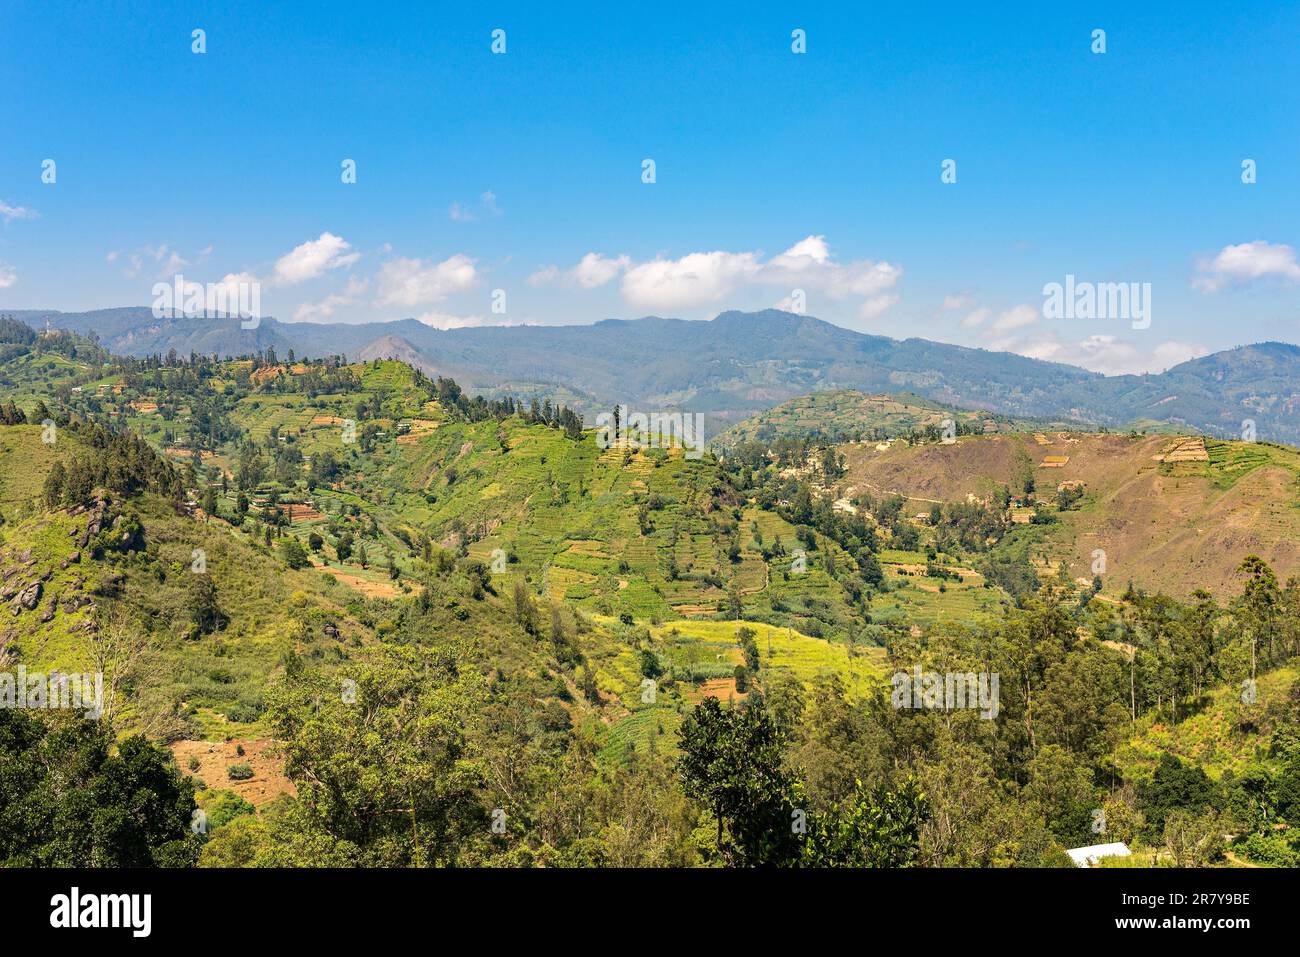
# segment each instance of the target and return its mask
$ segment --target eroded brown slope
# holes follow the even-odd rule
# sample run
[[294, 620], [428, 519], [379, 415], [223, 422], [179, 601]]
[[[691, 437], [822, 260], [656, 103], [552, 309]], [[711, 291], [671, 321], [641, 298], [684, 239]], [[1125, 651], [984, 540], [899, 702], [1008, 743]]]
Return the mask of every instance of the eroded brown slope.
[[[1058, 523], [1046, 528], [1049, 558], [1067, 563], [1072, 577], [1091, 578], [1095, 550], [1105, 551], [1107, 591], [1122, 590], [1127, 582], [1184, 596], [1201, 586], [1218, 595], [1233, 593], [1241, 586], [1235, 570], [1246, 554], [1256, 553], [1271, 563], [1281, 578], [1300, 573], [1300, 489], [1294, 469], [1300, 460], [1295, 451], [1270, 446], [1260, 464], [1244, 468], [1239, 476], [1194, 451], [1173, 456], [1191, 461], [1160, 461], [1180, 441], [1169, 436], [1055, 434], [965, 437], [952, 445], [894, 446], [882, 451], [870, 443], [843, 447], [849, 471], [841, 484], [841, 494], [896, 493], [923, 500], [964, 501], [971, 495], [987, 500], [1000, 485], [1021, 494], [1026, 475], [1033, 475], [1038, 500], [1053, 503], [1058, 484], [1082, 481], [1087, 493], [1081, 509], [1061, 514]], [[1043, 467], [1054, 460], [1060, 467]]]

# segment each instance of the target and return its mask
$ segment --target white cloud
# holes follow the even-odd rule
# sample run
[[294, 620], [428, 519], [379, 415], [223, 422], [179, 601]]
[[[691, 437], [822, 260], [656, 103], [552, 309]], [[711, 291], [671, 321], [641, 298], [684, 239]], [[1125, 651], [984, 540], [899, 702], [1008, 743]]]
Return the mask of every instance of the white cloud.
[[1020, 304], [1000, 314], [990, 328], [990, 334], [1003, 334], [1025, 328], [1037, 322], [1041, 315], [1040, 308], [1026, 304]]
[[245, 271], [237, 273], [230, 273], [223, 277], [220, 283], [231, 290], [237, 290], [241, 285], [246, 286], [254, 284], [259, 281], [256, 276], [251, 273]]
[[13, 220], [24, 219], [33, 219], [38, 217], [37, 212], [28, 208], [17, 206], [12, 206], [0, 200], [0, 217], [7, 223]]
[[[478, 220], [479, 213], [455, 200], [449, 208], [449, 218], [454, 221], [461, 222], [473, 222]], [[496, 194], [491, 191], [485, 191], [479, 195], [479, 206], [483, 213], [490, 216], [499, 216], [503, 213], [497, 202]]]
[[1214, 257], [1197, 262], [1198, 275], [1193, 277], [1191, 286], [1203, 292], [1216, 292], [1230, 285], [1241, 285], [1266, 278], [1278, 278], [1291, 281], [1300, 280], [1300, 266], [1297, 262], [1295, 250], [1291, 246], [1283, 244], [1271, 244], [1261, 239], [1253, 242], [1226, 246]]
[[302, 303], [293, 314], [293, 321], [313, 321], [329, 319], [340, 307], [356, 304], [369, 285], [369, 281], [355, 276], [350, 277], [344, 292], [331, 294], [316, 303]]
[[340, 237], [324, 231], [318, 239], [304, 242], [276, 261], [272, 279], [273, 284], [283, 286], [292, 285], [317, 278], [331, 270], [352, 265], [360, 258], [360, 253], [350, 252], [350, 244]]
[[520, 324], [479, 315], [461, 316], [452, 315], [433, 311], [416, 316], [416, 320], [442, 330], [488, 326], [503, 326]]
[[[129, 278], [135, 278], [143, 272], [146, 264], [146, 258], [151, 259], [156, 263], [162, 264], [163, 258], [168, 254], [169, 246], [166, 242], [155, 246], [144, 245], [129, 255], [129, 265], [123, 271], [123, 275]], [[167, 275], [161, 268], [157, 274], [158, 279]], [[116, 260], [116, 254], [112, 257]]]
[[968, 329], [977, 328], [983, 325], [986, 320], [991, 316], [992, 310], [985, 307], [981, 307], [975, 309], [966, 315], [960, 322], [960, 327]]
[[863, 302], [858, 313], [859, 317], [865, 320], [876, 319], [899, 301], [898, 294], [887, 294], [870, 298]]
[[1057, 334], [1052, 333], [1021, 342], [1007, 341], [993, 346], [1001, 351], [1008, 351], [1031, 358], [1070, 364], [1108, 375], [1131, 374], [1162, 371], [1187, 360], [1208, 354], [1208, 350], [1199, 344], [1166, 340], [1149, 352], [1142, 351], [1131, 341], [1107, 334], [1092, 335], [1077, 341], [1064, 341]]
[[0, 262], [0, 289], [6, 289], [16, 284], [17, 280], [17, 274], [12, 267]]
[[565, 276], [564, 272], [560, 270], [558, 266], [552, 264], [542, 268], [529, 275], [526, 281], [529, 285], [536, 286], [546, 285], [560, 281]]
[[383, 263], [378, 278], [381, 305], [414, 306], [438, 302], [453, 294], [471, 289], [478, 283], [479, 275], [473, 260], [462, 254], [457, 254], [439, 263], [410, 258], [396, 258]]
[[[567, 271], [551, 265], [537, 271], [528, 280], [531, 285], [558, 283], [596, 289], [622, 274], [621, 295], [630, 305], [651, 310], [668, 310], [716, 303], [743, 286], [781, 285], [793, 290], [815, 291], [833, 300], [861, 299], [857, 312], [861, 318], [876, 318], [899, 300], [894, 290], [902, 274], [902, 268], [889, 263], [864, 260], [845, 263], [835, 262], [824, 236], [811, 235], [765, 261], [759, 252], [697, 251], [675, 259], [661, 257], [637, 263], [626, 256], [611, 258], [592, 251]], [[788, 294], [781, 302], [790, 303]]]
[[808, 237], [768, 261], [757, 277], [760, 282], [788, 284], [792, 286], [820, 291], [836, 300], [859, 297], [865, 298], [861, 311], [864, 316], [877, 315], [898, 299], [890, 292], [902, 276], [902, 268], [889, 263], [867, 260], [839, 263], [833, 260], [824, 236], [817, 235]]
[[943, 300], [942, 307], [945, 310], [950, 310], [967, 309], [975, 304], [975, 299], [969, 290], [964, 290], [958, 293], [946, 295]]
[[627, 268], [622, 281], [622, 293], [625, 300], [634, 306], [655, 310], [666, 310], [700, 305], [719, 301], [741, 283], [754, 277], [760, 269], [756, 254], [714, 251], [706, 253], [692, 253], [675, 260], [659, 258]]
[[122, 271], [122, 275], [132, 280], [144, 274], [151, 260], [157, 268], [150, 267], [156, 280], [170, 280], [185, 268], [206, 260], [213, 249], [209, 246], [200, 251], [196, 260], [188, 259], [172, 248], [169, 243], [164, 242], [155, 246], [145, 245], [128, 254], [121, 250], [112, 250], [107, 253], [104, 261], [111, 265], [117, 263], [125, 254], [126, 264]]
[[631, 266], [631, 259], [624, 254], [614, 258], [607, 258], [598, 253], [587, 253], [571, 270], [560, 270], [556, 265], [550, 265], [533, 273], [527, 280], [530, 285], [538, 286], [556, 283], [590, 289], [604, 285], [616, 278], [622, 272]]
[[613, 259], [605, 258], [595, 253], [587, 253], [571, 271], [574, 281], [581, 287], [587, 289], [599, 287], [611, 281], [631, 265], [630, 258], [624, 255]]
[[1173, 341], [1167, 341], [1157, 346], [1151, 355], [1156, 362], [1155, 371], [1161, 371], [1171, 368], [1184, 362], [1210, 354], [1210, 350], [1203, 345], [1192, 343]]
[[812, 265], [826, 264], [830, 259], [829, 247], [823, 235], [810, 235], [770, 260], [770, 264], [778, 268], [802, 269]]
[[159, 272], [161, 276], [166, 276], [173, 275], [179, 272], [186, 266], [191, 263], [173, 250]]

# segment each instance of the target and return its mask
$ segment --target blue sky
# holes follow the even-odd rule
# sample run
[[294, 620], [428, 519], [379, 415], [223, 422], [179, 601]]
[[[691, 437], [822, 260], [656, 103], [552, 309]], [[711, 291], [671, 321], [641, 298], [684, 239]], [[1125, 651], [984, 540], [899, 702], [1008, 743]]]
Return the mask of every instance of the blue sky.
[[[792, 305], [791, 290], [803, 289], [807, 313], [859, 330], [1016, 351], [1112, 372], [1162, 368], [1198, 353], [1263, 339], [1300, 340], [1300, 160], [1300, 5], [1179, 3], [1152, 10], [1097, 3], [1067, 13], [1037, 2], [982, 12], [955, 5], [654, 4], [614, 14], [608, 5], [522, 5], [171, 3], [5, 2], [0, 26], [0, 309], [149, 305], [157, 280], [260, 282], [263, 312], [284, 320], [359, 321], [416, 317], [436, 325], [582, 322], [652, 314], [707, 318], [724, 309]], [[1151, 283], [1150, 328], [1115, 319], [1044, 319], [1043, 287], [1073, 274], [1081, 281]], [[1257, 183], [1242, 183], [1242, 160], [1257, 162]], [[356, 161], [356, 183], [341, 183], [342, 160]], [[206, 31], [206, 54], [192, 53], [192, 30]], [[943, 160], [956, 161], [956, 183], [940, 182]], [[806, 54], [791, 51], [793, 29], [806, 31]], [[490, 50], [495, 28], [506, 30], [505, 55]], [[1093, 53], [1092, 30], [1105, 29], [1106, 52]], [[41, 182], [43, 160], [55, 160], [56, 182]], [[644, 159], [654, 159], [656, 182], [642, 183]], [[505, 313], [492, 312], [493, 290], [505, 290]]]

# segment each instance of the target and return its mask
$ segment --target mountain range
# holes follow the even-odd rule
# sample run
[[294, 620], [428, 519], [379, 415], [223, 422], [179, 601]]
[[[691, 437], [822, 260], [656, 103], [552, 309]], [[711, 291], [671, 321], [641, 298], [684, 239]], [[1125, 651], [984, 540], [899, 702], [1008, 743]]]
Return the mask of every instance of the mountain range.
[[272, 348], [310, 356], [344, 354], [353, 359], [398, 358], [430, 373], [454, 377], [468, 389], [490, 395], [562, 394], [567, 403], [588, 415], [617, 403], [648, 410], [673, 409], [705, 413], [711, 435], [742, 419], [799, 395], [838, 388], [880, 393], [908, 392], [955, 406], [1017, 416], [1051, 418], [1116, 429], [1164, 423], [1221, 436], [1240, 437], [1251, 422], [1259, 439], [1300, 442], [1300, 347], [1276, 341], [1247, 345], [1187, 361], [1159, 374], [1107, 376], [1065, 364], [914, 338], [901, 340], [855, 332], [809, 316], [772, 310], [750, 313], [727, 311], [708, 322], [652, 317], [565, 326], [496, 326], [440, 330], [413, 319], [363, 324], [284, 323], [268, 317], [247, 331], [235, 319], [156, 318], [147, 307], [129, 307], [77, 313], [35, 310], [13, 312], [21, 321], [94, 334], [114, 353], [140, 356], [157, 353], [240, 355]]

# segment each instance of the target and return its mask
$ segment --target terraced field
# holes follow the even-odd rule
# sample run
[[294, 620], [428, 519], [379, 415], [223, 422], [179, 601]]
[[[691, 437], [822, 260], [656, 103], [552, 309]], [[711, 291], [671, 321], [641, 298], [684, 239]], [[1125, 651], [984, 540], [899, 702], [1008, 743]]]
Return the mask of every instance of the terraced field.
[[1123, 591], [1129, 582], [1184, 597], [1199, 586], [1223, 594], [1236, 587], [1236, 568], [1243, 556], [1254, 553], [1271, 563], [1281, 578], [1300, 573], [1300, 451], [1276, 444], [1205, 440], [1205, 458], [1166, 460], [1167, 453], [1183, 447], [1180, 437], [1069, 433], [1028, 434], [963, 437], [953, 444], [894, 445], [883, 451], [866, 444], [841, 445], [848, 473], [836, 487], [837, 496], [864, 490], [876, 495], [902, 494], [924, 509], [933, 501], [987, 500], [1001, 487], [1019, 494], [1028, 478], [1036, 485], [1033, 498], [1052, 507], [1059, 486], [1076, 482], [1085, 490], [1081, 504], [1042, 529], [1041, 561], [1053, 566], [1064, 561], [1071, 577], [1090, 579], [1097, 552], [1105, 552], [1106, 571], [1102, 576], [1107, 594]]
[[726, 447], [745, 442], [769, 442], [779, 438], [794, 439], [818, 436], [830, 441], [841, 441], [853, 437], [874, 441], [930, 428], [941, 428], [945, 418], [962, 424], [964, 431], [991, 433], [1021, 431], [1029, 425], [1029, 420], [1015, 420], [1006, 416], [951, 407], [911, 394], [869, 394], [849, 389], [836, 389], [797, 397], [758, 414], [728, 429], [712, 441], [717, 447]]
[[624, 760], [630, 750], [671, 749], [684, 711], [707, 695], [734, 701], [742, 700], [746, 693], [737, 691], [734, 675], [735, 668], [744, 661], [736, 635], [741, 627], [754, 630], [764, 675], [769, 679], [778, 672], [789, 672], [808, 685], [820, 677], [838, 674], [852, 698], [863, 696], [884, 679], [884, 649], [870, 646], [851, 647], [802, 634], [792, 629], [748, 621], [728, 620], [724, 621], [681, 621], [649, 628], [650, 644], [666, 673], [659, 683], [670, 691], [646, 695], [646, 683], [638, 669], [636, 656], [627, 650], [602, 668], [603, 686], [616, 694], [628, 712], [603, 730], [603, 757], [608, 760]]

